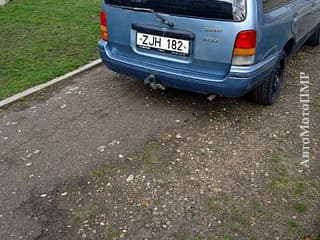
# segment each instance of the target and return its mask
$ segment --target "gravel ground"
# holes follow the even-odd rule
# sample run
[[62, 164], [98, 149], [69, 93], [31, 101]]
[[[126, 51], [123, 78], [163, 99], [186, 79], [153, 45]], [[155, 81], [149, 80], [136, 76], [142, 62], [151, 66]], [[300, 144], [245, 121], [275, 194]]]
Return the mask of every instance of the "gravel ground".
[[[287, 74], [280, 101], [272, 107], [263, 107], [250, 102], [247, 98], [235, 99], [226, 99], [218, 98], [207, 104], [206, 111], [191, 118], [185, 119], [176, 118], [176, 127], [168, 128], [157, 137], [151, 138], [125, 153], [118, 151], [118, 161], [102, 161], [86, 175], [67, 179], [45, 195], [35, 189], [29, 200], [21, 205], [18, 211], [30, 216], [42, 226], [42, 233], [36, 239], [175, 239], [179, 240], [196, 239], [252, 239], [320, 239], [320, 194], [319, 190], [320, 116], [320, 48], [305, 48], [289, 61]], [[311, 106], [310, 115], [310, 168], [302, 167], [302, 144], [301, 136], [302, 106], [299, 101], [300, 84], [299, 79], [300, 71], [310, 75]], [[175, 91], [169, 89], [169, 93], [150, 92], [145, 96], [148, 100], [148, 104], [153, 105]], [[118, 141], [112, 141], [108, 145], [99, 147], [101, 154], [117, 147]]]

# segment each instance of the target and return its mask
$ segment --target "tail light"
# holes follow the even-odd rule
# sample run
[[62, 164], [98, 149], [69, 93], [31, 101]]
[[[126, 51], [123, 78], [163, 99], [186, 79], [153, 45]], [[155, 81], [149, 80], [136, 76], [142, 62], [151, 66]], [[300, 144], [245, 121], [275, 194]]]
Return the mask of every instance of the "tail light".
[[248, 30], [246, 31], [242, 31], [238, 34], [236, 39], [234, 48], [233, 55], [232, 65], [243, 66], [251, 65], [254, 63], [254, 59], [256, 52], [256, 48], [257, 34], [255, 30]]
[[101, 11], [100, 16], [100, 25], [101, 39], [105, 40], [103, 41], [108, 41], [108, 37], [107, 24], [107, 17], [105, 12], [103, 11]]

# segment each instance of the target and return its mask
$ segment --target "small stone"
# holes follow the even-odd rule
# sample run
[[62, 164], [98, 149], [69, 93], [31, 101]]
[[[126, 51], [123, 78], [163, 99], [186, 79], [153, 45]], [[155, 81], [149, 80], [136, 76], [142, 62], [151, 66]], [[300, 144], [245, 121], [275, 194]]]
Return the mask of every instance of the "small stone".
[[71, 87], [70, 86], [69, 91], [75, 91], [79, 89], [79, 87]]
[[106, 146], [101, 146], [97, 148], [98, 151], [103, 152], [105, 151]]
[[33, 166], [31, 165], [34, 163], [30, 162], [26, 164], [26, 168], [27, 167]]
[[209, 99], [207, 100], [211, 102], [212, 101], [216, 98], [216, 95], [212, 95], [214, 94], [210, 95], [207, 99]]
[[61, 192], [61, 196], [67, 196], [68, 193], [66, 192], [62, 193]]
[[127, 179], [126, 178], [126, 182], [132, 182], [134, 179], [134, 175], [129, 175]]
[[179, 139], [183, 138], [182, 137], [180, 133], [178, 133], [177, 135], [176, 133], [176, 138]]
[[7, 126], [17, 125], [19, 123], [15, 122], [7, 122], [6, 125]]
[[111, 142], [107, 145], [110, 147], [112, 147], [116, 145], [117, 141], [115, 140]]
[[47, 197], [47, 194], [42, 194], [39, 196], [43, 198]]

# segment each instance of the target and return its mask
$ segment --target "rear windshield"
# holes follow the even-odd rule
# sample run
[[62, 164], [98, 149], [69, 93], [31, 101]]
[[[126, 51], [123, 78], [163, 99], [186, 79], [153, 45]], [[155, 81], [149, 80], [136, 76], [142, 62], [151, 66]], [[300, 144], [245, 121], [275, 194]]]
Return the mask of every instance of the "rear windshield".
[[210, 18], [235, 21], [243, 21], [246, 16], [246, 0], [105, 0], [106, 3], [118, 6], [140, 8], [145, 8], [154, 10], [156, 12], [194, 17], [203, 18]]

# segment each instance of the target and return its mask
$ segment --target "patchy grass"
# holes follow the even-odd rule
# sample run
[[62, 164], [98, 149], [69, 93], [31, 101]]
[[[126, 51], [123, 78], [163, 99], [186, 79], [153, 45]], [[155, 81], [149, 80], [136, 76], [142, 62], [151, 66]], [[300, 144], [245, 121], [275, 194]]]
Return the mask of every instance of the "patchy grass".
[[252, 206], [255, 213], [259, 216], [264, 215], [266, 214], [266, 210], [261, 202], [255, 199], [253, 200], [252, 201]]
[[79, 223], [83, 221], [91, 218], [94, 217], [98, 210], [98, 207], [94, 205], [91, 204], [88, 209], [79, 209], [71, 213], [71, 217], [75, 222]]
[[311, 99], [311, 106], [316, 109], [320, 109], [320, 95], [317, 95], [317, 96]]
[[294, 200], [300, 198], [301, 198], [307, 194], [309, 195], [313, 193], [317, 189], [317, 185], [310, 180], [296, 173], [298, 172], [298, 163], [294, 163], [295, 159], [287, 153], [283, 152], [276, 152], [272, 157], [273, 164], [272, 165], [273, 176], [268, 186], [271, 191], [276, 192], [286, 197], [290, 200]]
[[295, 208], [297, 212], [302, 213], [307, 212], [308, 210], [308, 206], [304, 203], [297, 202], [299, 203], [295, 203], [294, 208]]
[[282, 152], [277, 152], [272, 156], [273, 164], [272, 166], [273, 176], [270, 183], [268, 187], [271, 191], [276, 192], [288, 198], [288, 200], [295, 200], [300, 198], [312, 196], [317, 190], [317, 185], [311, 180], [302, 176], [297, 175], [298, 169], [297, 164], [294, 164], [295, 159], [291, 157], [290, 154]]
[[272, 157], [272, 161], [276, 163], [280, 163], [285, 161], [285, 160], [289, 159], [291, 155], [289, 153], [280, 151], [278, 152], [276, 152]]
[[214, 199], [210, 198], [207, 201], [206, 206], [208, 210], [210, 213], [214, 213], [222, 210], [223, 209], [220, 205], [220, 204], [215, 201]]
[[231, 198], [229, 194], [224, 192], [220, 192], [215, 196], [209, 197], [206, 201], [206, 206], [209, 212], [212, 213], [218, 212], [224, 210], [224, 207], [227, 205]]
[[107, 229], [105, 234], [106, 234], [107, 239], [111, 239], [118, 238], [120, 236], [121, 232], [117, 227], [111, 226], [111, 227]]
[[[286, 213], [289, 213], [296, 218], [301, 220], [289, 219], [288, 218], [287, 227], [287, 239], [304, 239], [306, 235], [305, 227], [301, 219], [307, 217], [310, 212], [317, 208], [319, 195], [319, 187], [313, 180], [303, 174], [298, 174], [299, 167], [297, 159], [296, 159], [287, 153], [281, 151], [274, 154], [272, 157], [271, 171], [273, 172], [270, 182], [266, 187], [270, 192], [272, 194], [276, 194], [278, 198], [286, 201], [285, 208]], [[311, 239], [317, 239], [317, 233]], [[282, 215], [285, 213], [279, 213]]]
[[99, 37], [99, 13], [101, 1], [97, 0], [86, 1], [84, 0], [72, 0], [64, 2], [49, 0], [42, 1], [32, 0], [18, 0], [10, 2], [6, 7], [0, 8], [0, 31], [1, 35], [0, 42], [0, 50], [1, 54], [0, 63], [0, 100], [35, 85], [46, 81], [54, 77], [61, 75], [98, 57], [97, 48], [97, 41]]
[[249, 224], [249, 219], [247, 215], [243, 210], [239, 208], [236, 208], [232, 210], [231, 216], [231, 220], [241, 225], [245, 225]]
[[202, 240], [206, 238], [203, 238], [200, 234], [196, 233], [197, 234], [192, 234], [186, 231], [182, 231], [184, 232], [181, 232], [173, 234], [173, 238], [176, 240]]
[[293, 220], [289, 220], [288, 225], [289, 232], [293, 232], [296, 231], [297, 227], [298, 229], [298, 224]]
[[146, 164], [151, 165], [156, 164], [159, 160], [160, 148], [162, 147], [156, 142], [147, 142], [143, 147], [143, 159], [145, 163]]
[[105, 171], [107, 170], [103, 168], [99, 168], [94, 170], [91, 172], [91, 175], [92, 177], [97, 179], [100, 178], [104, 177], [107, 173], [109, 171]]

